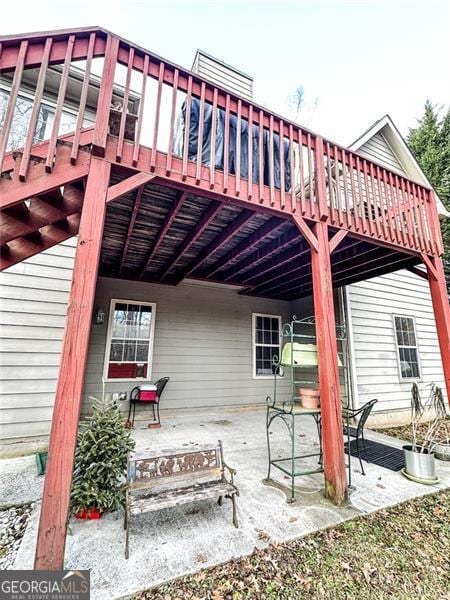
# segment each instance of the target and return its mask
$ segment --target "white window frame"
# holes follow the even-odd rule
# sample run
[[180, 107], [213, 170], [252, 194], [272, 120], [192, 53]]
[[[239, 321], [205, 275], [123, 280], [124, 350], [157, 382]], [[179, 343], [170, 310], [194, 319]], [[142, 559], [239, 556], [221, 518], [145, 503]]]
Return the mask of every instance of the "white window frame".
[[[138, 300], [121, 299], [113, 298], [110, 302], [108, 326], [105, 350], [103, 380], [106, 382], [136, 382], [151, 381], [153, 366], [153, 354], [154, 338], [156, 315], [156, 303], [147, 302]], [[132, 378], [108, 378], [108, 369], [110, 361], [109, 359], [111, 350], [112, 331], [114, 310], [117, 303], [132, 304], [143, 306], [150, 306], [152, 310], [152, 317], [150, 329], [149, 344], [149, 350], [147, 358], [147, 363], [148, 365], [146, 377]]]
[[[404, 314], [392, 313], [392, 318], [394, 333], [394, 338], [395, 342], [396, 350], [398, 373], [400, 383], [407, 383], [422, 380], [422, 369], [420, 357], [420, 352], [417, 334], [417, 330], [416, 323], [414, 316]], [[415, 348], [417, 355], [417, 360], [419, 371], [419, 377], [403, 377], [402, 374], [400, 352], [400, 348]], [[402, 345], [398, 343], [397, 335], [396, 322], [395, 323], [396, 318], [402, 318], [411, 319], [413, 323], [414, 333], [416, 343], [415, 346]]]
[[257, 380], [264, 379], [272, 379], [274, 375], [261, 375], [256, 373], [256, 346], [272, 346], [272, 344], [256, 344], [256, 321], [258, 317], [274, 318], [278, 320], [279, 324], [279, 353], [281, 353], [282, 337], [282, 319], [281, 315], [277, 315], [264, 313], [252, 313], [252, 377]]

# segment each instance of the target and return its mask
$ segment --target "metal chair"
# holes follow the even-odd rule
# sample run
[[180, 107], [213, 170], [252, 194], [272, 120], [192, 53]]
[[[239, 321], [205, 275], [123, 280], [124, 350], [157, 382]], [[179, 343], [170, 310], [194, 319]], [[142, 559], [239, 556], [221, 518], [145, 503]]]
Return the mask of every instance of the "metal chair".
[[[344, 435], [348, 436], [350, 435], [356, 439], [356, 453], [360, 463], [362, 474], [365, 475], [365, 474], [360, 453], [360, 441], [364, 451], [365, 447], [364, 428], [369, 416], [374, 406], [378, 401], [377, 399], [373, 399], [357, 409], [344, 408], [343, 413], [348, 424], [344, 425]], [[349, 420], [354, 419], [359, 416], [356, 427], [352, 427], [357, 433], [350, 433], [349, 428]], [[351, 448], [348, 446], [349, 462], [351, 459]]]
[[[149, 404], [152, 406], [154, 425], [156, 426], [160, 426], [160, 402], [162, 393], [170, 378], [168, 377], [162, 377], [154, 383], [156, 390], [156, 396], [154, 400], [141, 400], [141, 387], [137, 386], [132, 389], [130, 393], [130, 403], [128, 417], [128, 422], [131, 428], [134, 426], [136, 407], [137, 403]], [[132, 410], [133, 412], [132, 420], [130, 420]]]

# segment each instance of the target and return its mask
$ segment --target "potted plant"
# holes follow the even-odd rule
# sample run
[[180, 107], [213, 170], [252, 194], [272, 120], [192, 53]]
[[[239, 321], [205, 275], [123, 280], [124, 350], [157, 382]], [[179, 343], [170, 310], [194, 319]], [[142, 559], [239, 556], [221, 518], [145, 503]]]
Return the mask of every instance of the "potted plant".
[[93, 398], [93, 411], [91, 416], [81, 423], [78, 435], [71, 495], [71, 511], [77, 518], [88, 519], [98, 519], [107, 510], [113, 511], [122, 506], [124, 501], [124, 481], [126, 470], [128, 452], [134, 448], [134, 442], [129, 431], [125, 427], [115, 402], [103, 399], [102, 401]]
[[[441, 389], [433, 383], [430, 387], [430, 393], [427, 401], [423, 404], [417, 382], [412, 385], [411, 406], [411, 434], [412, 444], [403, 446], [405, 458], [405, 475], [425, 483], [433, 483], [437, 482], [437, 478], [435, 474], [435, 457], [433, 451], [433, 442], [434, 436], [445, 413], [445, 405]], [[431, 418], [425, 424], [425, 429], [422, 440], [419, 444], [419, 426], [422, 422], [425, 415]]]
[[[450, 415], [444, 415], [440, 420], [436, 430], [432, 444], [432, 448], [436, 458], [440, 460], [446, 461], [450, 461]], [[444, 402], [443, 398], [442, 400], [443, 404]]]

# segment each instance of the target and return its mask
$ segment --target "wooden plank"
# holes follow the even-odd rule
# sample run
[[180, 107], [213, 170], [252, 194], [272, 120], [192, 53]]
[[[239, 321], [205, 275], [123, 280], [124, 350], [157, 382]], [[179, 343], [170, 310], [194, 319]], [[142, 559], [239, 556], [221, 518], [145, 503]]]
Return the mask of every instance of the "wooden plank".
[[172, 91], [171, 113], [170, 120], [169, 140], [167, 156], [166, 169], [166, 175], [170, 176], [172, 168], [172, 159], [174, 143], [174, 131], [175, 125], [177, 96], [178, 90], [177, 88], [178, 84], [178, 70], [176, 70], [174, 77], [174, 83]]
[[198, 134], [197, 153], [196, 176], [196, 183], [199, 184], [201, 179], [201, 172], [203, 160], [203, 140], [204, 120], [205, 98], [205, 94], [206, 86], [203, 81], [201, 87], [200, 104], [199, 121]]
[[317, 250], [311, 247], [311, 261], [313, 285], [313, 294], [316, 331], [320, 397], [321, 407], [322, 442], [325, 483], [325, 496], [338, 506], [347, 500], [347, 483], [346, 478], [340, 389], [333, 293], [330, 256], [328, 238], [328, 226], [324, 223], [316, 223], [315, 228], [315, 236], [317, 240]]
[[177, 197], [167, 215], [163, 223], [156, 239], [150, 250], [147, 258], [145, 261], [144, 266], [140, 274], [140, 278], [142, 278], [149, 267], [160, 245], [163, 241], [166, 234], [184, 203], [187, 194], [184, 192], [180, 192]]
[[179, 248], [177, 248], [174, 254], [166, 263], [158, 275], [161, 281], [177, 263], [189, 248], [198, 238], [213, 220], [222, 208], [222, 203], [218, 201], [212, 201], [210, 205], [203, 215], [198, 223], [187, 236]]
[[57, 190], [53, 198], [46, 198], [45, 196], [32, 198], [28, 206], [23, 203], [14, 206], [1, 212], [0, 238], [3, 244], [7, 243], [16, 238], [32, 233], [49, 224], [63, 220], [70, 215], [78, 212], [81, 210], [83, 199], [83, 192], [77, 188], [67, 185], [64, 190], [64, 198]]
[[446, 285], [444, 270], [442, 261], [440, 257], [435, 257], [429, 261], [433, 266], [433, 270], [429, 263], [426, 264], [434, 314], [435, 318], [445, 382], [448, 402], [450, 407], [450, 307]]
[[123, 180], [118, 183], [113, 185], [109, 187], [107, 195], [107, 203], [111, 202], [132, 191], [144, 185], [154, 179], [155, 175], [148, 173], [142, 172], [138, 172]]
[[218, 250], [236, 234], [241, 229], [242, 229], [255, 214], [254, 210], [243, 210], [221, 233], [217, 235], [215, 239], [194, 259], [190, 263], [177, 278], [179, 282], [201, 266], [205, 260]]
[[120, 122], [119, 131], [116, 154], [116, 159], [119, 163], [121, 161], [123, 148], [126, 124], [127, 117], [128, 113], [128, 105], [129, 101], [130, 87], [132, 72], [132, 68], [134, 60], [134, 48], [130, 47], [125, 85], [124, 95], [122, 107], [122, 112]]
[[331, 255], [347, 235], [348, 234], [348, 230], [341, 230], [334, 234], [334, 236], [330, 239], [329, 243], [329, 247], [330, 253]]
[[59, 146], [57, 150], [55, 166], [51, 174], [46, 173], [43, 164], [37, 164], [30, 167], [29, 173], [25, 182], [20, 182], [18, 178], [11, 181], [4, 179], [0, 180], [0, 209], [6, 208], [34, 196], [39, 196], [51, 190], [81, 179], [88, 175], [91, 155], [87, 153], [83, 153], [76, 165], [71, 166], [70, 161], [70, 147], [64, 146]]
[[7, 143], [9, 138], [10, 130], [15, 110], [16, 102], [24, 68], [25, 57], [28, 49], [28, 41], [22, 41], [20, 45], [20, 49], [16, 58], [16, 65], [12, 84], [7, 107], [0, 133], [0, 174], [3, 170], [3, 161], [5, 154]]
[[65, 543], [69, 511], [70, 493], [77, 433], [92, 317], [99, 259], [106, 208], [106, 198], [110, 174], [110, 163], [93, 158], [87, 183], [80, 225], [61, 358], [50, 437], [48, 459], [45, 478], [36, 549], [34, 569], [43, 570], [59, 570], [63, 568]]
[[85, 110], [89, 88], [89, 84], [91, 75], [91, 68], [96, 38], [95, 33], [91, 33], [89, 39], [89, 43], [81, 92], [78, 112], [71, 154], [71, 160], [72, 164], [75, 164], [78, 156], [78, 152], [80, 141], [81, 129], [82, 131]]
[[144, 189], [144, 185], [138, 188], [136, 196], [134, 202], [133, 209], [128, 228], [124, 246], [122, 252], [119, 270], [119, 276], [122, 272], [125, 263], [132, 234], [134, 226], [137, 216], [141, 202], [142, 196]]
[[156, 99], [155, 115], [153, 131], [153, 138], [151, 154], [150, 170], [153, 172], [155, 170], [156, 162], [156, 157], [158, 140], [161, 105], [161, 101], [162, 89], [164, 77], [164, 63], [161, 62], [159, 71], [157, 92]]
[[117, 59], [119, 47], [119, 39], [114, 36], [108, 35], [105, 54], [100, 91], [97, 106], [96, 121], [93, 139], [93, 148], [96, 154], [104, 157], [108, 133], [109, 118]]
[[80, 217], [80, 212], [70, 216], [63, 222], [45, 225], [39, 231], [20, 237], [16, 237], [5, 246], [3, 246], [0, 261], [0, 271], [4, 270], [60, 243], [72, 237], [78, 233]]
[[297, 215], [292, 215], [292, 218], [296, 226], [304, 238], [308, 241], [309, 245], [317, 251], [318, 247], [317, 245], [317, 241], [316, 237], [306, 222], [301, 216]]
[[265, 223], [253, 233], [239, 243], [211, 266], [201, 274], [206, 278], [210, 277], [227, 266], [232, 261], [240, 257], [241, 255], [250, 250], [258, 243], [285, 223], [285, 220], [274, 217]]
[[[134, 144], [132, 165], [135, 167], [138, 163], [140, 148], [140, 143], [142, 128], [143, 117], [146, 94], [146, 89], [148, 76], [149, 62], [149, 57], [147, 53], [144, 58], [144, 63], [142, 75], [142, 82], [139, 105], [138, 117], [136, 125], [136, 132]], [[178, 79], [178, 73], [174, 82], [174, 93], [176, 96], [176, 90]], [[172, 144], [173, 142], [173, 129], [171, 129], [171, 134], [170, 138]]]
[[69, 77], [69, 73], [72, 56], [73, 48], [75, 40], [75, 36], [71, 35], [68, 40], [65, 59], [61, 76], [56, 105], [50, 138], [48, 146], [47, 155], [45, 165], [47, 172], [51, 172], [53, 168], [56, 151], [56, 147], [65, 96]]
[[52, 38], [47, 38], [44, 48], [44, 52], [40, 68], [34, 96], [32, 111], [28, 125], [27, 133], [20, 165], [19, 174], [20, 181], [25, 181], [31, 155], [31, 149], [35, 134], [37, 121], [39, 114], [44, 87], [46, 79], [47, 70], [52, 42]]

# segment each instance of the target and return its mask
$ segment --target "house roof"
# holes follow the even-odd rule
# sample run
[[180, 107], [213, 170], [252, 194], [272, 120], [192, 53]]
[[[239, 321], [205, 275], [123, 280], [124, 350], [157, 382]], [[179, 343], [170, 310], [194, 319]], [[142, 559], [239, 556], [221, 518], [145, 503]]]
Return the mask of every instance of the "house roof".
[[[359, 150], [371, 139], [380, 132], [394, 154], [404, 170], [408, 178], [420, 184], [432, 187], [402, 136], [390, 116], [387, 114], [374, 123], [356, 139], [353, 143], [349, 145], [349, 149], [355, 151]], [[450, 217], [450, 213], [436, 194], [437, 206], [440, 217]]]

